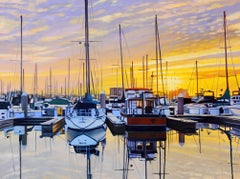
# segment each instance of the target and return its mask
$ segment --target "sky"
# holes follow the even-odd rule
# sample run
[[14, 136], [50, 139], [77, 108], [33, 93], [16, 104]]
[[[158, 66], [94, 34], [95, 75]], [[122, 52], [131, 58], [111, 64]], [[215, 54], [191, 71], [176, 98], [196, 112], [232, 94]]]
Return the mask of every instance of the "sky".
[[[122, 32], [122, 52], [124, 68], [124, 79], [125, 87], [131, 87], [130, 69], [133, 65], [134, 81], [134, 87], [148, 87], [156, 91], [156, 79], [155, 30], [155, 16], [158, 16], [158, 26], [162, 56], [162, 65], [163, 83], [159, 74], [159, 91], [163, 90], [162, 85], [164, 83], [164, 91], [174, 90], [179, 88], [188, 89], [190, 94], [196, 93], [196, 60], [198, 65], [198, 83], [199, 89], [214, 90], [218, 95], [226, 88], [225, 71], [223, 24], [223, 12], [226, 11], [227, 27], [228, 66], [230, 90], [237, 90], [240, 77], [240, 2], [236, 0], [187, 0], [183, 1], [175, 0], [140, 0], [136, 1], [120, 0], [89, 0], [89, 39], [96, 42], [90, 42], [90, 56], [92, 80], [91, 89], [96, 93], [103, 91], [109, 93], [109, 87], [121, 87], [120, 51], [119, 34], [119, 24], [121, 24]], [[0, 4], [0, 66], [1, 92], [20, 88], [21, 30], [21, 23], [20, 16], [22, 16], [22, 27], [23, 37], [22, 54], [24, 74], [24, 90], [28, 93], [33, 93], [34, 89], [39, 93], [49, 93], [50, 89], [55, 93], [82, 93], [80, 89], [85, 87], [83, 74], [85, 53], [84, 45], [72, 41], [84, 41], [84, 0], [2, 0]], [[143, 80], [143, 67], [142, 63], [146, 64], [146, 56], [148, 56], [148, 76]], [[67, 72], [70, 65], [70, 74]], [[68, 84], [69, 75], [70, 79]]]

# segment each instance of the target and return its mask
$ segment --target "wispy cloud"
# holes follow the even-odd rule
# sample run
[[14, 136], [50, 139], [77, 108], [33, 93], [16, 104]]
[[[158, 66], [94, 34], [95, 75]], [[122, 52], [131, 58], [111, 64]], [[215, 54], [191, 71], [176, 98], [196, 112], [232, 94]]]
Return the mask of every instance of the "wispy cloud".
[[[175, 0], [171, 1], [165, 0], [161, 1], [153, 0], [126, 1], [116, 0], [95, 0], [89, 2], [89, 14], [90, 40], [98, 40], [103, 42], [91, 45], [91, 56], [99, 56], [101, 64], [104, 60], [104, 64], [112, 64], [119, 60], [118, 33], [118, 24], [122, 24], [122, 29], [124, 33], [124, 59], [126, 65], [133, 60], [136, 64], [141, 62], [142, 56], [148, 54], [150, 59], [155, 57], [154, 22], [155, 15], [157, 14], [162, 51], [164, 60], [168, 60], [172, 68], [176, 70], [183, 68], [187, 70], [195, 59], [202, 59], [211, 70], [212, 59], [217, 58], [217, 53], [221, 54], [223, 26], [223, 11], [226, 11], [227, 15], [229, 37], [231, 41], [231, 50], [236, 58], [239, 53], [240, 21], [240, 5], [239, 0], [233, 0], [229, 1], [223, 0], [187, 0], [183, 1]], [[24, 58], [40, 63], [55, 62], [74, 56], [79, 56], [79, 48], [84, 49], [84, 46], [73, 47], [71, 40], [84, 40], [84, 1], [50, 0], [2, 0], [0, 4], [0, 43], [2, 48], [0, 50], [0, 59], [15, 59], [18, 54], [19, 57], [20, 39], [20, 15], [23, 15], [23, 30]], [[99, 44], [99, 55], [94, 54]], [[106, 74], [108, 82], [111, 75]], [[109, 69], [108, 65], [103, 68]]]

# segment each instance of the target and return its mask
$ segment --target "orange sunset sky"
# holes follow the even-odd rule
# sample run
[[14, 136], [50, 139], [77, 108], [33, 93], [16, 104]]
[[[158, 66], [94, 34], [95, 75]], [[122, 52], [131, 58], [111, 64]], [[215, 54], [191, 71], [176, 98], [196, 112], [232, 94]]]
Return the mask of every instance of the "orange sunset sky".
[[[91, 68], [94, 84], [90, 87], [97, 93], [104, 91], [109, 94], [109, 87], [121, 87], [120, 62], [118, 24], [122, 25], [123, 60], [125, 75], [125, 87], [130, 87], [130, 68], [133, 62], [135, 87], [143, 87], [142, 59], [148, 55], [148, 82], [146, 86], [156, 91], [155, 35], [154, 18], [158, 15], [158, 25], [161, 44], [164, 82], [165, 90], [169, 91], [181, 88], [188, 89], [190, 96], [196, 93], [195, 61], [198, 61], [198, 67], [199, 89], [215, 90], [215, 94], [220, 95], [226, 87], [225, 76], [225, 70], [223, 24], [223, 11], [226, 11], [227, 27], [228, 64], [230, 91], [237, 90], [240, 77], [240, 0], [187, 0], [183, 1], [175, 0], [139, 0], [135, 1], [123, 0], [89, 0], [89, 16], [90, 40], [100, 42], [90, 43], [90, 50]], [[0, 5], [0, 45], [0, 70], [1, 92], [20, 88], [20, 23], [20, 16], [23, 16], [23, 48], [24, 90], [28, 93], [33, 93], [34, 89], [39, 93], [48, 93], [50, 86], [50, 68], [52, 72], [51, 82], [52, 90], [55, 94], [63, 93], [68, 83], [68, 64], [70, 58], [70, 76], [69, 89], [70, 93], [77, 93], [77, 87], [83, 83], [83, 60], [85, 56], [84, 45], [72, 42], [73, 41], [84, 40], [84, 0], [6, 0], [1, 0]], [[37, 65], [37, 87], [34, 83], [35, 65]], [[159, 75], [159, 92], [162, 88]]]

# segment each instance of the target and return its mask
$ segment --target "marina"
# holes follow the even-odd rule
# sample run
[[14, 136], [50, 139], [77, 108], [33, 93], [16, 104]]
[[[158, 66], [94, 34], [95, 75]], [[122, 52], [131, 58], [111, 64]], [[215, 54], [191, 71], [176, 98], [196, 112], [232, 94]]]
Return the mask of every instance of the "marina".
[[239, 16], [240, 2], [210, 1], [202, 2], [154, 1], [120, 1], [92, 0], [66, 1], [46, 0], [34, 2], [19, 0], [12, 2], [4, 1], [0, 3], [2, 12], [0, 18], [1, 22], [0, 75], [0, 178], [7, 179], [23, 178], [50, 179], [54, 178], [71, 179], [81, 178], [92, 179], [216, 179], [240, 179], [240, 86], [238, 82], [240, 73], [239, 55], [240, 21]]

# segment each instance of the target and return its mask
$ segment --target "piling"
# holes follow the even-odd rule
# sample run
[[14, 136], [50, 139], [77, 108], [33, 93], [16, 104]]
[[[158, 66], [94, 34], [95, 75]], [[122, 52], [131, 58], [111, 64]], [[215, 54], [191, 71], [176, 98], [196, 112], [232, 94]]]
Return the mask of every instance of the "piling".
[[178, 113], [179, 115], [183, 115], [184, 111], [184, 98], [181, 92], [178, 96]]
[[21, 105], [22, 109], [24, 112], [24, 117], [27, 118], [27, 114], [28, 102], [28, 97], [26, 93], [24, 91], [21, 96]]
[[103, 91], [100, 95], [100, 104], [101, 108], [106, 108], [106, 96], [104, 92]]

